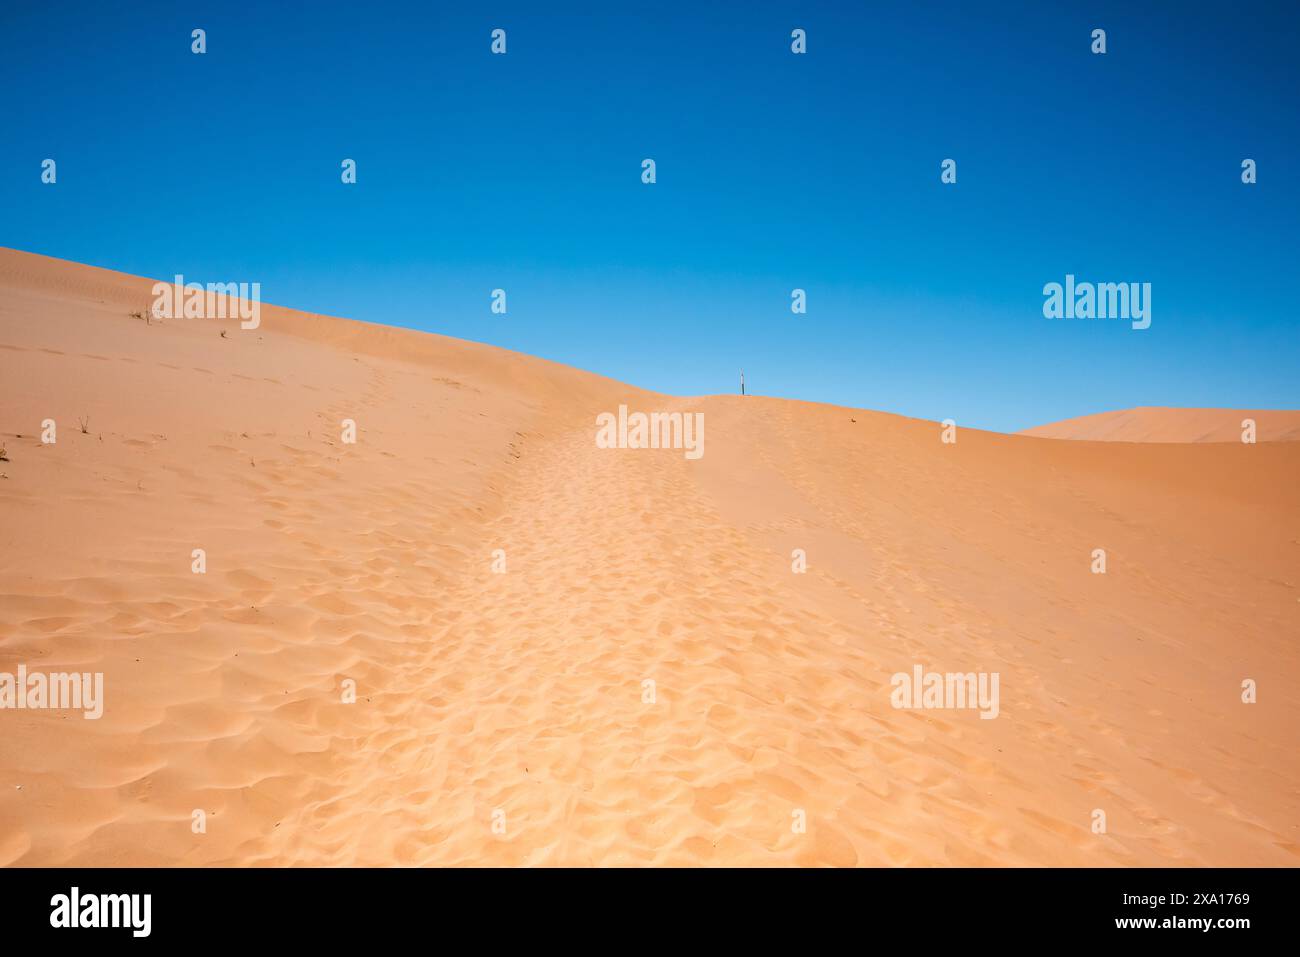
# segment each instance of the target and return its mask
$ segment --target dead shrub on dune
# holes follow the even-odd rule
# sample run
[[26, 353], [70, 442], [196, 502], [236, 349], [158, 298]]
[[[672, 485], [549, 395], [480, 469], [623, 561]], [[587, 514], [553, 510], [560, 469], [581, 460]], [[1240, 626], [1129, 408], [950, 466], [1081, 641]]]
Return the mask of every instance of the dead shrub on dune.
[[87, 415], [83, 417], [79, 417], [80, 432], [83, 434], [88, 434], [88, 425], [89, 419]]

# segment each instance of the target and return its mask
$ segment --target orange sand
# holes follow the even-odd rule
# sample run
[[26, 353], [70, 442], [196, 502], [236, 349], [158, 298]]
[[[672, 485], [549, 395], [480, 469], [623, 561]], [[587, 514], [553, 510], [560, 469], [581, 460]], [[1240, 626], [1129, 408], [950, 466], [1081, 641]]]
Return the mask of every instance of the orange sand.
[[[1170, 445], [1060, 442], [963, 430], [946, 446], [937, 424], [880, 413], [754, 397], [671, 398], [486, 345], [265, 307], [256, 332], [225, 321], [132, 319], [150, 303], [150, 281], [13, 251], [0, 251], [0, 518], [0, 667], [103, 671], [107, 704], [101, 721], [57, 711], [0, 711], [0, 864], [1297, 865], [1300, 861], [1300, 651], [1300, 444]], [[1000, 716], [891, 708], [890, 675], [913, 668], [1001, 673]], [[595, 416], [618, 408], [705, 412], [706, 455], [595, 448]], [[341, 419], [357, 420], [358, 444], [340, 443]], [[1107, 549], [1108, 574], [1089, 572], [1093, 548]], [[1259, 703], [1240, 703], [1242, 679], [1258, 681]], [[58, 444], [40, 443], [42, 419], [57, 420]], [[191, 573], [191, 549], [207, 549], [207, 574]], [[794, 548], [807, 550], [808, 573], [791, 573]], [[1092, 834], [1092, 810], [1106, 811], [1108, 833]], [[506, 550], [507, 573], [492, 573], [493, 549]], [[192, 833], [193, 810], [207, 811], [207, 833]], [[356, 703], [340, 701], [344, 679], [356, 681]], [[656, 682], [656, 702], [642, 703], [643, 679]]]
[[1244, 419], [1253, 419], [1256, 425], [1255, 442], [1300, 440], [1300, 411], [1138, 407], [1131, 409], [1077, 417], [1023, 430], [1020, 434], [1045, 438], [1149, 443], [1242, 442]]

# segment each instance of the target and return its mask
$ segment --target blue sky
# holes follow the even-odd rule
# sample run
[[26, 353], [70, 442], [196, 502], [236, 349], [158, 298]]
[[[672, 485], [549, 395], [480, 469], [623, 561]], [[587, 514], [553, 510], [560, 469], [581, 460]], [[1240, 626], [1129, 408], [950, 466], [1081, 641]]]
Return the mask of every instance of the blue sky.
[[[1300, 223], [1299, 5], [1292, 3], [929, 3], [395, 4], [252, 3], [4, 4], [0, 16], [0, 244], [149, 276], [261, 283], [266, 302], [486, 341], [674, 394], [733, 392], [742, 367], [753, 392], [885, 410], [1008, 431], [1069, 416], [1136, 405], [1300, 407], [1300, 313], [1295, 302]], [[1152, 283], [1152, 325], [1042, 318], [1042, 286], [1071, 272], [1081, 280]], [[808, 314], [790, 313], [790, 289], [807, 289]], [[490, 313], [490, 290], [507, 290], [508, 315]], [[808, 31], [808, 54], [789, 52], [794, 27]], [[57, 159], [58, 184], [41, 184], [40, 162]], [[1240, 162], [1255, 158], [1260, 182], [1242, 185]], [[490, 54], [490, 32], [507, 30], [507, 55]], [[957, 160], [958, 183], [940, 184], [942, 159]], [[207, 54], [190, 53], [192, 28], [207, 30]], [[340, 183], [342, 159], [357, 160], [358, 183]], [[1094, 27], [1107, 30], [1107, 54], [1089, 52]], [[656, 159], [658, 183], [640, 183], [644, 157]]]

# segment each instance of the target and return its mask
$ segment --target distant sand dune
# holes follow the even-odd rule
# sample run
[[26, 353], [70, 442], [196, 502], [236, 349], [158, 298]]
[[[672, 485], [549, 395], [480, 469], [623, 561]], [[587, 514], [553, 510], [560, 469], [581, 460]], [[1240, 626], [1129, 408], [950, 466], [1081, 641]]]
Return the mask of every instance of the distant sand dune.
[[[938, 424], [879, 413], [755, 397], [672, 398], [486, 345], [265, 307], [260, 330], [206, 320], [143, 321], [150, 281], [13, 251], [0, 251], [0, 475], [0, 666], [105, 672], [105, 716], [0, 710], [0, 863], [30, 865], [534, 864], [539, 865], [1300, 865], [1300, 660], [1295, 645], [1300, 604], [1300, 444], [1165, 445], [1053, 442], [965, 430], [944, 446]], [[596, 449], [595, 417], [618, 407], [705, 412], [706, 455], [690, 462], [679, 451]], [[930, 670], [1000, 672], [1001, 716], [891, 708], [890, 676], [919, 664]], [[1090, 574], [1092, 549], [1107, 549], [1108, 574]], [[1240, 703], [1242, 679], [1258, 681], [1259, 703]], [[58, 420], [58, 444], [39, 441], [44, 418]], [[340, 442], [342, 419], [357, 421], [358, 444]], [[190, 572], [192, 549], [207, 550], [207, 574]], [[791, 550], [807, 551], [808, 573], [791, 573]], [[1094, 808], [1106, 812], [1107, 834], [1091, 833]], [[192, 833], [193, 810], [207, 812], [206, 834]], [[492, 573], [493, 550], [505, 550], [507, 572]], [[340, 701], [344, 680], [356, 681], [356, 703]]]
[[1300, 410], [1256, 410], [1138, 407], [1130, 409], [1077, 417], [1023, 430], [1020, 434], [1045, 438], [1099, 441], [1160, 443], [1223, 442], [1242, 442], [1244, 420], [1253, 419], [1256, 425], [1256, 442], [1300, 441]]

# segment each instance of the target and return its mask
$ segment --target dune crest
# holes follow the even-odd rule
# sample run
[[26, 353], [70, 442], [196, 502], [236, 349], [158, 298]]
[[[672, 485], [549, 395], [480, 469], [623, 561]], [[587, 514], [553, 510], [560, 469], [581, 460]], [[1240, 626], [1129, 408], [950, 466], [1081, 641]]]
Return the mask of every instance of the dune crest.
[[[708, 865], [1297, 865], [1300, 861], [1296, 626], [1300, 600], [1300, 445], [1064, 443], [964, 430], [946, 445], [935, 422], [758, 396], [668, 397], [491, 346], [263, 306], [259, 329], [205, 320], [146, 320], [151, 280], [0, 249], [0, 475], [0, 667], [103, 673], [103, 716], [93, 721], [53, 710], [0, 710], [0, 864], [43, 865]], [[709, 440], [698, 460], [672, 448], [598, 447], [597, 421], [621, 408], [705, 416]], [[996, 709], [894, 708], [891, 677], [914, 673], [998, 673]], [[1258, 704], [1241, 703], [1246, 678], [1259, 682]], [[41, 442], [44, 419], [56, 420], [57, 443]], [[1106, 574], [1094, 574], [1094, 549], [1106, 550]]]
[[1244, 420], [1253, 420], [1255, 424], [1255, 441], [1263, 442], [1300, 441], [1300, 410], [1246, 410], [1190, 408], [1137, 407], [1135, 408], [1076, 417], [1023, 430], [1018, 434], [1043, 438], [1096, 441], [1162, 443], [1242, 442]]

